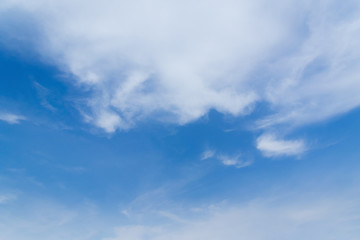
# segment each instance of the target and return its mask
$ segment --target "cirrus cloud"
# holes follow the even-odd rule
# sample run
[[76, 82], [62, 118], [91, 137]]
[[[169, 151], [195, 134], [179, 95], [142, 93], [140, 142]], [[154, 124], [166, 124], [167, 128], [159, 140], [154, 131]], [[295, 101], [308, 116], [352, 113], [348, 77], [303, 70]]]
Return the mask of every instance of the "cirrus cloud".
[[4, 121], [10, 124], [19, 124], [20, 122], [21, 121], [27, 119], [24, 116], [11, 113], [7, 113], [8, 112], [4, 113], [0, 113], [0, 121]]

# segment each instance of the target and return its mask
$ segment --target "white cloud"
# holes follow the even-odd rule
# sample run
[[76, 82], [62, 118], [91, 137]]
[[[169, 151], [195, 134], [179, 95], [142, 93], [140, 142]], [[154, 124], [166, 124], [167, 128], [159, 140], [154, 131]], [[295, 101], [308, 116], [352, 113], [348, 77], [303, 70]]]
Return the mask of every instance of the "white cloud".
[[0, 121], [4, 121], [10, 124], [16, 124], [20, 123], [21, 120], [23, 120], [27, 119], [23, 116], [10, 113], [0, 113]]
[[241, 159], [241, 155], [239, 154], [230, 156], [228, 155], [220, 154], [216, 156], [221, 162], [223, 165], [228, 166], [234, 166], [237, 168], [241, 168], [245, 167], [250, 166], [253, 162], [250, 160], [245, 161]]
[[275, 135], [269, 134], [265, 134], [260, 136], [257, 140], [257, 149], [261, 151], [265, 156], [270, 157], [279, 156], [283, 156], [298, 155], [306, 151], [306, 145], [303, 140], [284, 140], [278, 139]]
[[359, 106], [360, 100], [358, 93], [360, 89], [359, 72], [360, 60], [360, 46], [353, 40], [360, 36], [359, 2], [351, 1], [344, 5], [335, 1], [321, 1], [313, 5], [308, 22], [309, 34], [294, 55], [278, 59], [274, 64], [282, 68], [278, 73], [282, 79], [278, 81], [276, 80], [267, 86], [266, 99], [274, 105], [277, 109], [275, 114], [260, 122], [260, 125], [265, 126], [287, 122], [297, 125], [322, 120], [346, 112]]
[[256, 103], [262, 101], [269, 102], [275, 113], [258, 122], [261, 127], [284, 123], [296, 125], [319, 121], [348, 111], [360, 105], [359, 91], [360, 47], [356, 40], [360, 37], [360, 14], [358, 1], [349, 1], [340, 4], [335, 1], [304, 1], [282, 0], [270, 2], [264, 0], [246, 1], [225, 0], [197, 1], [173, 1], [157, 0], [150, 2], [144, 0], [122, 1], [111, 0], [103, 2], [87, 1], [3, 0], [0, 5], [5, 24], [0, 25], [0, 33], [12, 41], [24, 39], [22, 31], [16, 32], [16, 28], [7, 28], [16, 15], [26, 16], [36, 28], [31, 36], [37, 35], [36, 42], [32, 37], [31, 44], [42, 55], [44, 60], [56, 65], [64, 71], [73, 75], [76, 84], [92, 90], [92, 95], [87, 101], [92, 110], [86, 116], [89, 121], [108, 132], [112, 132], [119, 128], [128, 128], [147, 117], [183, 124], [201, 117], [211, 109], [236, 116], [249, 113]]
[[202, 154], [201, 158], [199, 159], [204, 160], [214, 158], [222, 163], [223, 165], [228, 166], [232, 166], [237, 168], [241, 168], [249, 166], [254, 162], [251, 160], [247, 160], [245, 161], [241, 155], [242, 154], [235, 154], [231, 155], [225, 154], [220, 154], [215, 151], [217, 150], [211, 149], [206, 149]]

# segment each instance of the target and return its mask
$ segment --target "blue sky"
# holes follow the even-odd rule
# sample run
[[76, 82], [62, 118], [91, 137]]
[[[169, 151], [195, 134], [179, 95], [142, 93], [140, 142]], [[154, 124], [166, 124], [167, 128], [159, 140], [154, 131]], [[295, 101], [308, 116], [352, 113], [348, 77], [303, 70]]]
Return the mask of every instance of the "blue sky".
[[357, 40], [360, 35], [359, 3], [332, 1], [277, 1], [270, 4], [262, 0], [240, 2], [231, 0], [217, 1], [107, 1], [103, 3], [78, 1], [6, 0], [0, 3], [0, 239], [13, 240], [51, 239], [88, 240], [160, 240], [241, 239], [252, 240], [275, 239], [360, 239], [359, 143], [360, 93], [360, 48]]

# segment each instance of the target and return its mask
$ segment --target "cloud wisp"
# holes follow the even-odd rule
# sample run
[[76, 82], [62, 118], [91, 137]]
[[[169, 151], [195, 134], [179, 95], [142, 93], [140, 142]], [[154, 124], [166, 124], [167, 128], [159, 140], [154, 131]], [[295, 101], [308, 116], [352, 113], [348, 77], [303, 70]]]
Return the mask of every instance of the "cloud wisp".
[[216, 155], [216, 151], [211, 149], [207, 149], [202, 153], [201, 160], [204, 160], [212, 158]]
[[242, 154], [239, 153], [231, 155], [228, 154], [218, 153], [213, 149], [206, 149], [202, 154], [200, 160], [215, 159], [219, 161], [225, 166], [232, 166], [237, 168], [241, 168], [250, 166], [253, 162], [252, 160], [244, 160]]
[[9, 124], [19, 124], [21, 121], [27, 119], [24, 116], [10, 113], [0, 113], [0, 121], [3, 121], [8, 123]]
[[241, 156], [241, 154], [231, 155], [233, 156], [221, 154], [219, 155], [217, 155], [217, 157], [221, 162], [223, 165], [228, 166], [233, 166], [237, 168], [241, 168], [249, 166], [254, 162], [252, 160], [248, 160], [244, 161]]

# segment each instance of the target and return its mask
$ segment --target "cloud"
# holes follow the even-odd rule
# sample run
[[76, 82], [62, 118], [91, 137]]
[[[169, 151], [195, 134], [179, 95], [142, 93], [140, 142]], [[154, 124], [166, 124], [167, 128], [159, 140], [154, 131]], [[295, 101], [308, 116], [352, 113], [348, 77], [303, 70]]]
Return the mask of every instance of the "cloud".
[[55, 112], [57, 109], [49, 102], [49, 98], [51, 95], [51, 94], [50, 90], [45, 87], [39, 83], [35, 81], [34, 80], [33, 84], [37, 92], [38, 96], [40, 100], [40, 104], [44, 107], [53, 112]]
[[248, 203], [243, 206], [220, 207], [207, 209], [204, 217], [189, 219], [181, 225], [178, 221], [175, 226], [168, 221], [164, 224], [134, 225], [123, 226], [116, 228], [114, 237], [103, 238], [103, 240], [118, 240], [122, 239], [131, 240], [164, 240], [168, 239], [179, 240], [200, 240], [204, 239], [215, 240], [222, 239], [235, 240], [239, 239], [256, 240], [275, 239], [279, 240], [292, 239], [348, 239], [354, 240], [358, 238], [360, 232], [359, 223], [359, 217], [356, 202], [338, 199], [326, 200], [317, 199], [313, 202], [294, 201], [285, 203], [263, 199], [259, 199]]
[[256, 142], [257, 146], [257, 149], [261, 151], [265, 156], [270, 157], [285, 156], [298, 155], [306, 151], [306, 145], [303, 140], [282, 140], [278, 139], [275, 135], [269, 134], [265, 134], [258, 137], [258, 138]]
[[202, 153], [201, 160], [205, 160], [211, 158], [213, 158], [215, 156], [216, 152], [215, 150], [208, 149], [206, 150]]
[[123, 215], [128, 221], [120, 225], [116, 219], [121, 219], [120, 212], [114, 211], [109, 215], [104, 215], [97, 206], [91, 203], [82, 202], [77, 205], [67, 206], [54, 202], [44, 201], [44, 199], [28, 199], [24, 202], [20, 201], [13, 205], [0, 206], [2, 213], [0, 217], [0, 238], [10, 240], [28, 240], [43, 239], [58, 240], [62, 239], [77, 240], [88, 240], [92, 239], [111, 240], [201, 240], [205, 239], [214, 240], [222, 239], [235, 240], [241, 239], [254, 240], [263, 240], [274, 239], [278, 240], [293, 239], [338, 239], [357, 240], [360, 233], [360, 212], [359, 199], [352, 193], [352, 197], [328, 195], [322, 193], [316, 196], [298, 193], [290, 196], [279, 195], [254, 199], [243, 202], [230, 204], [225, 202], [202, 205], [195, 210], [190, 206], [185, 206], [166, 209], [147, 209], [141, 212], [141, 216]]
[[241, 154], [232, 154], [234, 155], [220, 154], [215, 151], [217, 150], [211, 149], [206, 149], [202, 154], [201, 158], [199, 159], [204, 160], [214, 158], [220, 161], [223, 165], [228, 166], [233, 166], [237, 168], [241, 168], [249, 166], [254, 162], [251, 160], [244, 161], [242, 158]]
[[[314, 179], [305, 178], [297, 187], [289, 186], [288, 183], [275, 186], [276, 190], [258, 192], [255, 198], [249, 199], [243, 196], [233, 197], [226, 202], [220, 197], [216, 200], [194, 201], [184, 201], [177, 190], [170, 186], [168, 190], [176, 192], [175, 196], [159, 200], [159, 192], [147, 194], [138, 197], [135, 202], [125, 203], [120, 197], [110, 206], [97, 205], [89, 199], [72, 204], [65, 204], [63, 200], [55, 201], [22, 193], [18, 200], [5, 205], [0, 204], [0, 239], [13, 240], [33, 240], [38, 239], [61, 240], [65, 239], [72, 240], [171, 240], [201, 240], [205, 239], [214, 240], [222, 239], [235, 240], [241, 239], [252, 240], [263, 240], [274, 239], [279, 240], [292, 239], [296, 240], [309, 239], [337, 239], [358, 240], [360, 232], [360, 204], [357, 185], [347, 186], [332, 184], [324, 189], [322, 184], [310, 184]], [[122, 210], [123, 204], [128, 205], [126, 209]], [[332, 179], [333, 183], [338, 183], [337, 179]], [[115, 211], [108, 211], [109, 207]], [[328, 179], [319, 180], [328, 182]]]
[[16, 124], [20, 123], [21, 120], [23, 120], [27, 119], [23, 116], [10, 113], [0, 113], [0, 121], [4, 121], [10, 124]]
[[223, 165], [228, 166], [233, 166], [237, 168], [241, 168], [249, 166], [253, 163], [251, 160], [244, 161], [241, 159], [241, 155], [239, 154], [231, 156], [227, 155], [219, 154], [221, 155], [217, 155], [217, 157], [221, 162]]
[[[237, 116], [248, 114], [260, 102], [268, 103], [274, 113], [260, 119], [257, 126], [264, 127], [281, 124], [299, 125], [323, 120], [360, 106], [359, 90], [360, 48], [356, 40], [360, 37], [359, 1], [349, 1], [340, 4], [336, 1], [303, 1], [281, 0], [270, 3], [264, 0], [246, 1], [225, 0], [199, 1], [171, 1], [157, 0], [150, 3], [144, 0], [126, 1], [109, 0], [105, 2], [85, 1], [4, 0], [0, 5], [3, 22], [0, 26], [0, 35], [13, 36], [7, 42], [19, 41], [38, 52], [44, 61], [55, 65], [73, 77], [74, 85], [90, 90], [91, 94], [82, 110], [88, 121], [109, 132], [132, 127], [138, 122], [148, 118], [180, 124], [184, 124], [197, 119], [213, 109], [225, 114]], [[34, 29], [29, 28], [31, 39], [24, 38], [20, 27], [8, 29], [7, 25], [15, 21], [13, 16], [21, 16], [31, 22]]]

